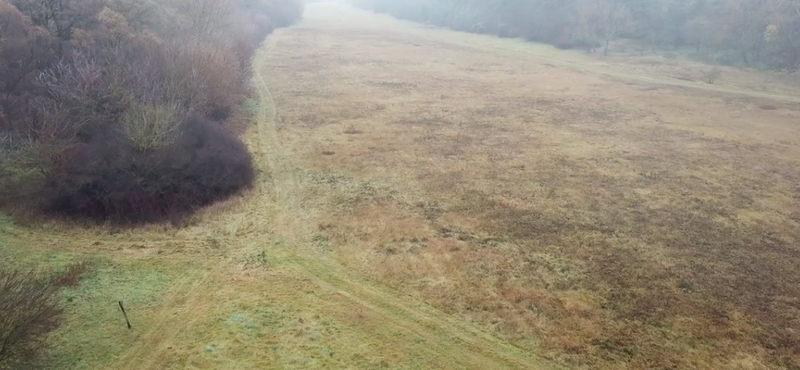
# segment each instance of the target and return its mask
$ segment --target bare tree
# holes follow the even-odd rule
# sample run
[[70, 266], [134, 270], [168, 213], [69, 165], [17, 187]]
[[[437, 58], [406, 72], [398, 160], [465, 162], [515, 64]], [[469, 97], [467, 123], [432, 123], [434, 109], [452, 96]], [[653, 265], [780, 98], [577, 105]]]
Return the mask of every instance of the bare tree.
[[725, 3], [724, 12], [719, 16], [725, 18], [726, 32], [729, 36], [731, 46], [739, 49], [743, 64], [749, 64], [759, 63], [766, 41], [764, 35], [765, 30], [769, 25], [769, 16], [770, 0], [730, 0]]
[[596, 49], [599, 44], [598, 39], [598, 35], [600, 32], [600, 17], [592, 1], [584, 1], [577, 7], [577, 20], [576, 29], [573, 35], [579, 45], [573, 45], [585, 47], [587, 53], [596, 52]]
[[155, 26], [158, 22], [158, 9], [154, 2], [147, 0], [110, 0], [107, 5], [108, 8], [124, 16], [128, 24], [135, 32], [140, 33], [147, 29]]
[[223, 32], [228, 30], [231, 25], [234, 7], [231, 0], [185, 0], [185, 10], [190, 22], [193, 34], [201, 37], [218, 36]]
[[630, 11], [625, 4], [618, 0], [603, 0], [597, 2], [601, 23], [601, 30], [604, 41], [604, 55], [608, 55], [609, 44], [611, 40], [630, 27], [631, 23], [631, 16]]
[[45, 28], [55, 37], [63, 41], [69, 41], [72, 37], [72, 33], [74, 29], [81, 26], [92, 17], [101, 8], [100, 3], [93, 1], [65, 0], [12, 0], [12, 3], [36, 25]]
[[604, 44], [604, 55], [608, 55], [610, 41], [631, 27], [632, 23], [631, 13], [627, 6], [620, 0], [584, 0], [578, 5], [579, 23], [579, 28], [585, 35], [584, 37], [600, 38]]
[[796, 70], [800, 65], [800, 1], [796, 0], [783, 0], [774, 2], [772, 12], [771, 22], [764, 32], [764, 37], [767, 43], [775, 47], [779, 50], [783, 60], [783, 67], [789, 70]]

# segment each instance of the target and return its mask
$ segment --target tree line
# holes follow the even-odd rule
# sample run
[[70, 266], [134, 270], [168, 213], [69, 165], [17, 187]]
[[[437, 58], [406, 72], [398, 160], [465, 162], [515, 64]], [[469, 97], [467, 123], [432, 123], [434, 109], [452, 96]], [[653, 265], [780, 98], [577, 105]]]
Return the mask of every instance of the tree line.
[[246, 100], [250, 93], [251, 61], [259, 43], [275, 28], [290, 25], [301, 17], [304, 4], [299, 0], [0, 0], [0, 204], [26, 208], [35, 207], [64, 214], [103, 220], [150, 221], [182, 213], [250, 186], [254, 176], [250, 154], [231, 129], [247, 120]]
[[400, 2], [389, 0], [353, 0], [357, 5], [374, 11], [388, 13], [399, 18], [413, 20], [470, 32], [494, 34], [503, 37], [522, 37], [532, 41], [549, 43], [561, 48], [584, 48], [590, 51], [600, 47], [607, 54], [612, 40], [624, 39], [634, 42], [640, 53], [662, 50], [684, 50], [708, 61], [723, 64], [793, 71], [800, 65], [800, 1], [796, 0], [409, 0]]

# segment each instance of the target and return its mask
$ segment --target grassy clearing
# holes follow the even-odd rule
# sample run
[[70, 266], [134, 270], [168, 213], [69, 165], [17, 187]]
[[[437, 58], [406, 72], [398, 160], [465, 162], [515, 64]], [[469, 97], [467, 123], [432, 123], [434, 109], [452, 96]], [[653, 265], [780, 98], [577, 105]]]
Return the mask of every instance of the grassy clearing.
[[[572, 368], [633, 368], [766, 369], [796, 366], [800, 310], [797, 272], [800, 211], [797, 185], [799, 106], [780, 86], [756, 90], [757, 75], [747, 75], [734, 84], [706, 85], [639, 70], [627, 71], [591, 57], [520, 42], [425, 28], [326, 3], [309, 6], [303, 24], [276, 33], [255, 60], [258, 122], [243, 138], [255, 156], [259, 181], [246, 195], [208, 208], [181, 229], [153, 226], [127, 231], [48, 224], [22, 228], [0, 218], [0, 260], [20, 265], [64, 266], [72, 261], [92, 260], [96, 267], [83, 284], [67, 293], [68, 323], [53, 339], [59, 345], [53, 359], [63, 369], [430, 368], [558, 368], [560, 362]], [[128, 332], [115, 304], [119, 298], [127, 302], [135, 329]]]
[[[798, 221], [796, 123], [799, 114], [795, 89], [774, 77], [730, 70], [713, 86], [702, 81], [703, 65], [662, 60], [657, 71], [633, 67], [647, 58], [619, 57], [609, 60], [508, 40], [437, 30], [332, 5], [310, 8], [307, 23], [288, 31], [274, 55], [272, 68], [291, 68], [292, 74], [270, 76], [283, 146], [293, 153], [297, 166], [312, 169], [301, 182], [322, 188], [315, 193], [340, 193], [324, 207], [308, 202], [319, 215], [318, 227], [331, 243], [333, 252], [350, 267], [447, 311], [466, 317], [520, 347], [546, 353], [573, 366], [597, 368], [776, 368], [798, 366], [797, 303]], [[700, 76], [685, 79], [680, 70]]]

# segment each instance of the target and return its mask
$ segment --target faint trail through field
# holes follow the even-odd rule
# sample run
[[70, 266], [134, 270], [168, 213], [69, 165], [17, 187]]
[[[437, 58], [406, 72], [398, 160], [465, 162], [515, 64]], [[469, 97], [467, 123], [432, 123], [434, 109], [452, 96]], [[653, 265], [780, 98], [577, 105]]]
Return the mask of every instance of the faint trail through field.
[[186, 276], [173, 287], [169, 296], [165, 300], [166, 304], [157, 316], [160, 319], [156, 323], [141, 327], [137, 323], [135, 334], [149, 344], [130, 347], [128, 352], [119, 355], [122, 364], [121, 368], [128, 369], [140, 369], [144, 370], [156, 368], [158, 363], [164, 360], [164, 356], [169, 356], [169, 346], [176, 335], [183, 331], [191, 329], [195, 323], [203, 317], [203, 313], [199, 308], [209, 309], [208, 305], [201, 304], [213, 294], [204, 286], [214, 278], [218, 278], [219, 270], [210, 270], [198, 276], [194, 275]]
[[266, 185], [274, 187], [270, 201], [275, 202], [275, 229], [278, 237], [285, 242], [291, 257], [284, 262], [299, 275], [309, 277], [327, 291], [334, 291], [352, 301], [356, 307], [372, 310], [385, 320], [385, 326], [411, 331], [426, 339], [428, 356], [447, 358], [458, 368], [466, 366], [472, 368], [550, 369], [555, 367], [518, 348], [505, 343], [460, 318], [454, 317], [424, 304], [410, 300], [401, 294], [348, 270], [334, 259], [314, 252], [310, 246], [311, 230], [317, 226], [312, 222], [314, 210], [302, 205], [303, 182], [298, 179], [297, 168], [292, 159], [282, 148], [278, 129], [276, 108], [265, 74], [268, 69], [270, 53], [280, 42], [284, 31], [280, 30], [271, 36], [267, 45], [257, 57], [254, 66], [261, 108], [257, 124], [260, 154], [258, 160], [268, 164], [271, 181]]

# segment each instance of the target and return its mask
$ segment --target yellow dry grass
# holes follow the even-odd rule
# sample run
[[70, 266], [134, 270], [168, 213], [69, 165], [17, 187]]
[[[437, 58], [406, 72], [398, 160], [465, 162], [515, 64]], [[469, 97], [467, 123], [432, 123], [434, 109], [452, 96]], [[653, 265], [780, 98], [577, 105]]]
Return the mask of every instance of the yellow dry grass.
[[[68, 324], [54, 336], [54, 360], [60, 369], [304, 369], [324, 368], [487, 369], [608, 368], [768, 369], [800, 365], [800, 253], [799, 125], [800, 101], [784, 83], [765, 83], [755, 74], [717, 85], [696, 83], [633, 67], [634, 58], [604, 60], [517, 41], [429, 29], [331, 3], [309, 4], [302, 24], [273, 34], [255, 62], [255, 84], [261, 98], [257, 123], [244, 136], [256, 158], [260, 181], [249, 193], [205, 210], [183, 228], [152, 226], [136, 230], [74, 229], [59, 224], [24, 228], [0, 221], [0, 259], [20, 265], [62, 265], [81, 258], [95, 261], [96, 269], [81, 286], [67, 292]], [[115, 305], [125, 299], [135, 329], [128, 332]], [[760, 92], [746, 81], [760, 81]]]
[[726, 69], [715, 85], [701, 81], [707, 66], [663, 59], [654, 71], [640, 66], [653, 60], [629, 57], [608, 59], [558, 51], [547, 46], [428, 28], [331, 4], [311, 7], [305, 23], [283, 33], [268, 79], [280, 111], [277, 120], [283, 146], [304, 172], [299, 175], [308, 209], [316, 210], [320, 238], [348, 266], [448, 312], [469, 318], [515, 345], [582, 368], [775, 368], [795, 366], [800, 346], [798, 248], [798, 107], [797, 89], [776, 77]]

